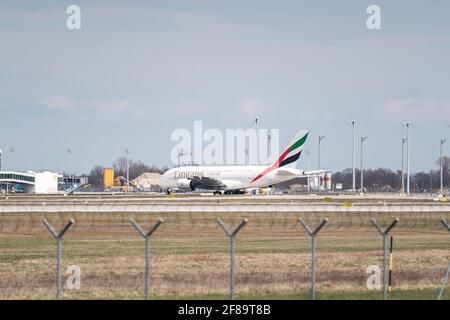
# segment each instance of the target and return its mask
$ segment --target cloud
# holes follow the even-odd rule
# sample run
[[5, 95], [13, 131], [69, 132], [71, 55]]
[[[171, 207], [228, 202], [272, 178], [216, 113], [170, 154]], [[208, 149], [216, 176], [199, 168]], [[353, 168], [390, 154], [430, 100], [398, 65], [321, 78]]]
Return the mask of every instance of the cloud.
[[263, 102], [259, 100], [251, 98], [247, 98], [238, 104], [238, 110], [241, 115], [246, 116], [256, 116], [264, 112], [266, 108]]
[[97, 117], [112, 119], [117, 118], [129, 111], [129, 105], [130, 107], [129, 101], [104, 98], [95, 98], [77, 101], [70, 96], [62, 95], [49, 95], [49, 96], [37, 99], [38, 103], [45, 106], [51, 110], [55, 111], [75, 113], [80, 115], [91, 116], [93, 115]]
[[95, 98], [85, 102], [85, 108], [98, 116], [103, 117], [114, 118], [118, 117], [126, 112], [129, 108], [129, 102], [124, 100], [105, 99], [101, 99]]
[[255, 98], [248, 97], [244, 99], [233, 105], [228, 108], [223, 109], [223, 115], [224, 119], [228, 122], [234, 122], [234, 123], [242, 121], [244, 118], [244, 122], [248, 122], [254, 120], [254, 118], [258, 116], [263, 114], [267, 114], [269, 110], [266, 107], [263, 101]]
[[38, 103], [39, 103], [48, 107], [49, 109], [63, 111], [67, 111], [75, 109], [76, 105], [76, 102], [70, 97], [62, 95], [50, 95], [48, 96], [43, 98], [39, 98], [37, 99]]
[[374, 112], [377, 118], [384, 120], [400, 121], [405, 120], [413, 120], [417, 122], [426, 122], [435, 121], [436, 119], [449, 118], [450, 116], [450, 102], [446, 101], [429, 100], [423, 99], [403, 98], [401, 99], [391, 100], [375, 108]]
[[[215, 113], [233, 120], [244, 118], [252, 118], [267, 112], [267, 109], [262, 101], [254, 98], [246, 98], [227, 108], [214, 108], [218, 111]], [[203, 116], [211, 111], [214, 106], [214, 103], [198, 100], [185, 99], [178, 102], [174, 102], [172, 106], [165, 111], [170, 113], [172, 115], [180, 117], [193, 116]]]
[[162, 108], [162, 111], [172, 116], [176, 116], [182, 118], [188, 116], [203, 116], [208, 113], [210, 109], [210, 105], [204, 101], [198, 100], [186, 99], [174, 102], [169, 108]]

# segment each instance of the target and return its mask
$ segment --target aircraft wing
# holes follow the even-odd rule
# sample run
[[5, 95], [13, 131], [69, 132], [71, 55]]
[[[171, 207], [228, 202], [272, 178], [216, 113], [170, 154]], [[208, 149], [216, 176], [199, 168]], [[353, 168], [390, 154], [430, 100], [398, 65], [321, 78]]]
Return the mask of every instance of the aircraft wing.
[[190, 178], [191, 182], [191, 188], [195, 189], [212, 190], [238, 190], [242, 188], [242, 182], [233, 180], [221, 180], [213, 178], [207, 177], [199, 177], [193, 176], [195, 177]]
[[281, 176], [296, 176], [300, 177], [304, 175], [304, 171], [298, 169], [286, 167], [282, 167], [277, 169], [276, 175]]
[[306, 171], [292, 168], [288, 168], [282, 167], [277, 170], [276, 174], [279, 176], [294, 176], [298, 177], [317, 176], [322, 175], [330, 171], [328, 170], [316, 170]]
[[322, 175], [328, 172], [331, 172], [328, 170], [312, 170], [310, 171], [303, 171], [303, 175], [306, 176], [315, 176]]
[[226, 185], [221, 181], [220, 180], [208, 177], [199, 177], [195, 176], [190, 179], [192, 182], [192, 187], [196, 189], [213, 190], [221, 190], [226, 188]]

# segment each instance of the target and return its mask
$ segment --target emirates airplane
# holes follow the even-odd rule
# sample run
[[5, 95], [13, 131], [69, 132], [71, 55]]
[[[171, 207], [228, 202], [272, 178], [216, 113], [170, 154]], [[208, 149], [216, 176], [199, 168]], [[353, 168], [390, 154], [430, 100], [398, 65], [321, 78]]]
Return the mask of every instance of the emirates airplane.
[[271, 166], [258, 166], [254, 165], [240, 166], [188, 166], [173, 168], [165, 172], [160, 179], [160, 186], [165, 189], [170, 193], [172, 189], [193, 190], [207, 190], [212, 191], [216, 194], [229, 193], [239, 193], [246, 189], [270, 187], [278, 183], [290, 180], [296, 178], [317, 175], [325, 172], [325, 170], [307, 171], [296, 169], [297, 162], [301, 154], [308, 135], [308, 131], [302, 130], [297, 133], [283, 153], [279, 157]]

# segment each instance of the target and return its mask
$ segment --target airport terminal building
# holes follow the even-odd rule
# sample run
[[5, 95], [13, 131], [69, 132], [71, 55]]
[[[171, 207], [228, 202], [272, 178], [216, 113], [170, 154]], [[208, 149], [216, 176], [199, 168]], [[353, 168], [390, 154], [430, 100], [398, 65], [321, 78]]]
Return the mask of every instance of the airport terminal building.
[[4, 194], [9, 193], [32, 193], [41, 194], [58, 193], [58, 179], [63, 176], [55, 172], [47, 171], [36, 172], [32, 171], [23, 172], [11, 171], [0, 171], [0, 192]]

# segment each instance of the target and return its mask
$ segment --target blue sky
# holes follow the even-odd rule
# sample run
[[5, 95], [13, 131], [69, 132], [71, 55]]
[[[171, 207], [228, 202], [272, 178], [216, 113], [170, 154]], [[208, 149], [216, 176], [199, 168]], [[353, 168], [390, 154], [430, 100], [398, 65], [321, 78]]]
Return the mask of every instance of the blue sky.
[[[450, 1], [438, 1], [261, 1], [44, 1], [13, 1], [0, 3], [0, 147], [3, 151], [4, 169], [11, 166], [10, 146], [16, 149], [16, 167], [22, 170], [50, 169], [60, 171], [67, 170], [66, 148], [73, 149], [73, 167], [77, 173], [87, 172], [94, 164], [109, 165], [128, 148], [134, 158], [150, 164], [170, 166], [171, 132], [178, 128], [192, 129], [194, 120], [203, 120], [205, 128], [249, 128], [255, 115], [259, 117], [261, 128], [280, 128], [282, 147], [300, 129], [308, 128], [311, 132], [307, 147], [311, 152], [311, 166], [316, 162], [318, 134], [327, 136], [322, 143], [322, 166], [337, 171], [352, 165], [352, 131], [346, 120], [355, 118], [358, 122], [357, 135], [369, 135], [365, 148], [366, 167], [400, 169], [402, 120], [411, 120], [411, 168], [413, 172], [434, 168], [439, 154], [439, 138], [450, 136], [450, 69]], [[71, 4], [80, 5], [82, 12], [82, 30], [70, 31], [66, 28], [66, 7]], [[366, 9], [372, 3], [381, 7], [381, 30], [369, 31], [366, 26]]]

